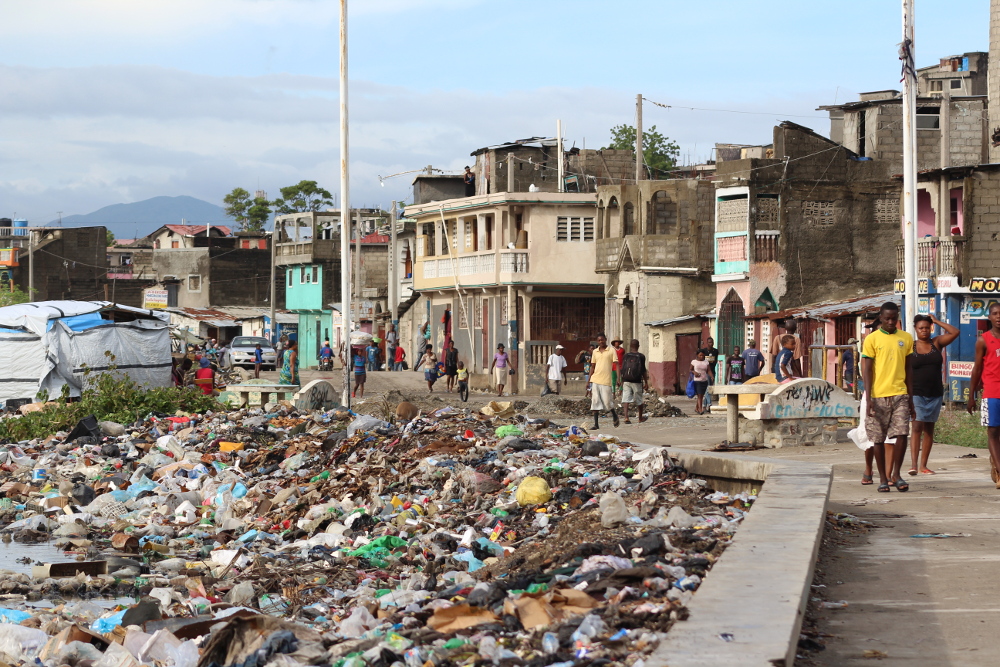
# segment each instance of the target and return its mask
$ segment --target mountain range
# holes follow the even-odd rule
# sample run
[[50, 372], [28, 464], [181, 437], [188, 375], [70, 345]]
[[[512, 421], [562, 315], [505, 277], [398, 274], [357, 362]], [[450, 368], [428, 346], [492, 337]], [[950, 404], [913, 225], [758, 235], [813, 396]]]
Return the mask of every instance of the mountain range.
[[188, 196], [158, 196], [143, 201], [110, 205], [88, 214], [66, 216], [62, 218], [63, 226], [80, 226], [103, 225], [112, 231], [117, 238], [128, 238], [145, 236], [164, 224], [213, 224], [233, 226], [233, 221], [226, 216], [223, 208], [209, 202]]

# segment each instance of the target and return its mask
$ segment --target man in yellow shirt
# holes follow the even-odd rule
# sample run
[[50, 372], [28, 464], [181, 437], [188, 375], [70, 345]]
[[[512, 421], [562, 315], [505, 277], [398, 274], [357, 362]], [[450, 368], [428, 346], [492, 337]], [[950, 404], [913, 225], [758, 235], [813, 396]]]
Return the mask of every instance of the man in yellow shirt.
[[612, 369], [618, 358], [615, 349], [608, 346], [606, 335], [602, 333], [597, 336], [598, 347], [591, 354], [591, 366], [592, 402], [591, 407], [594, 418], [594, 427], [595, 432], [599, 427], [598, 419], [601, 412], [610, 411], [615, 428], [619, 425], [619, 419], [614, 408]]
[[[900, 472], [906, 449], [910, 418], [915, 417], [911, 386], [911, 370], [914, 348], [913, 335], [898, 329], [899, 306], [892, 302], [886, 302], [879, 311], [880, 327], [865, 338], [862, 350], [862, 373], [866, 390], [866, 412], [865, 427], [868, 438], [875, 444], [865, 452], [866, 462], [865, 476], [870, 481], [872, 473], [872, 458], [876, 461], [880, 479], [879, 492], [890, 492], [890, 483], [903, 493], [910, 487], [902, 478]], [[886, 445], [885, 440], [895, 438], [895, 445]]]

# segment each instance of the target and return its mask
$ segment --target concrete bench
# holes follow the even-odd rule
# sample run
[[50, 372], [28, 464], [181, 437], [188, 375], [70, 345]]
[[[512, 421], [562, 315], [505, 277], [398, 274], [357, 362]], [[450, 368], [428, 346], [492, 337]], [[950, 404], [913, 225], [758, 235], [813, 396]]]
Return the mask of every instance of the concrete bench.
[[248, 405], [250, 400], [250, 394], [255, 393], [259, 393], [261, 397], [261, 405], [265, 405], [269, 402], [272, 395], [276, 395], [278, 400], [290, 399], [301, 388], [297, 385], [269, 384], [240, 384], [227, 386], [226, 391], [234, 393], [239, 397], [240, 405]]
[[755, 443], [777, 447], [808, 444], [835, 444], [839, 420], [858, 418], [861, 404], [844, 390], [829, 382], [815, 378], [800, 378], [783, 384], [718, 385], [709, 389], [714, 394], [734, 397], [727, 401], [727, 438], [731, 443], [739, 442], [739, 423], [740, 411], [737, 398], [742, 394], [762, 394], [762, 401], [752, 408], [745, 411], [747, 433]]

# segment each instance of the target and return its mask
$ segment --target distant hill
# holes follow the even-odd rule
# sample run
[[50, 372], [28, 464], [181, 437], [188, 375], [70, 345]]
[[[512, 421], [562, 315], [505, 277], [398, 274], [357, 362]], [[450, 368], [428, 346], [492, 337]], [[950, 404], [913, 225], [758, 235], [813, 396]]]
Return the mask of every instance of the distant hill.
[[233, 221], [225, 216], [223, 207], [189, 196], [159, 196], [133, 203], [110, 205], [88, 214], [64, 216], [61, 221], [64, 226], [79, 226], [102, 225], [107, 227], [119, 238], [129, 238], [146, 235], [164, 224], [179, 224], [184, 220], [190, 224], [204, 224], [208, 223], [233, 226]]

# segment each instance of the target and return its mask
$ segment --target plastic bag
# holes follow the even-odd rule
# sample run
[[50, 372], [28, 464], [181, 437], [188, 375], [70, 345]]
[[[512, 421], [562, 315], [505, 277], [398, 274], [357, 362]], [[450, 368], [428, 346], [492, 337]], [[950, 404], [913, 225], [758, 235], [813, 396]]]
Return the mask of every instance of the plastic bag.
[[548, 484], [542, 477], [530, 476], [523, 479], [518, 486], [515, 497], [518, 503], [521, 507], [532, 505], [536, 505], [548, 502], [552, 497], [552, 493]]
[[601, 523], [603, 527], [610, 528], [625, 522], [628, 519], [629, 515], [625, 502], [620, 495], [612, 491], [608, 491], [600, 496], [599, 507], [602, 513]]
[[31, 662], [48, 641], [48, 635], [41, 630], [3, 622], [0, 626], [0, 654], [8, 657], [10, 663]]
[[368, 415], [361, 415], [354, 420], [347, 428], [348, 437], [352, 437], [359, 432], [371, 431], [382, 428], [388, 428], [389, 424], [375, 417]]
[[690, 374], [688, 382], [686, 388], [686, 394], [688, 398], [694, 398], [696, 395], [696, 391], [695, 382], [692, 374]]
[[366, 608], [360, 605], [355, 607], [350, 616], [341, 623], [339, 630], [342, 635], [351, 639], [359, 637], [369, 630], [377, 626], [378, 622]]

